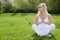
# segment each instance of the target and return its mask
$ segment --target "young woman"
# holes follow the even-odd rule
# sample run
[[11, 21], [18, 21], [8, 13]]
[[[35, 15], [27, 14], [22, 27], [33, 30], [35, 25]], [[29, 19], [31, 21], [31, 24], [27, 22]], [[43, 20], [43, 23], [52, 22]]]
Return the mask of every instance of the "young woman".
[[51, 32], [52, 34], [53, 29], [55, 29], [55, 25], [52, 18], [50, 14], [48, 13], [46, 4], [44, 3], [40, 3], [38, 7], [38, 13], [35, 17], [34, 21], [32, 25], [32, 29], [38, 34], [36, 35], [43, 36], [47, 36], [51, 37]]

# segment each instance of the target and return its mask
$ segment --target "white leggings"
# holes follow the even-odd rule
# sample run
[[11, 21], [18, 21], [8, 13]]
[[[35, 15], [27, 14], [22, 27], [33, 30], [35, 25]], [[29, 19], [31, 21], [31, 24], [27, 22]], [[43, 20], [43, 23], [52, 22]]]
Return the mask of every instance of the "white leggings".
[[[55, 25], [53, 24], [48, 25], [51, 26], [47, 29], [50, 31], [47, 32], [46, 30], [43, 34], [42, 32], [44, 32], [40, 29], [42, 28], [39, 28], [39, 26], [35, 24], [32, 24], [32, 28], [38, 35], [43, 36], [47, 35], [47, 34], [52, 32], [53, 30], [54, 28], [55, 30]], [[45, 32], [46, 32], [46, 33], [45, 34]]]

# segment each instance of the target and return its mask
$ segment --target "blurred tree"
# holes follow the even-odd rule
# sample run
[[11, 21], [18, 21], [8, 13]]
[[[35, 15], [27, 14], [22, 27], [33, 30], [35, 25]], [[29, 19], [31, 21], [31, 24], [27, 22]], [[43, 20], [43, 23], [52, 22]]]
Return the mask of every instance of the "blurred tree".
[[12, 4], [8, 1], [10, 0], [2, 0], [1, 2], [2, 6], [1, 4], [2, 8], [1, 10], [4, 12], [9, 12], [13, 10], [11, 10], [12, 8]]
[[4, 12], [10, 12], [8, 11], [12, 12], [10, 11], [17, 12], [37, 12], [38, 9], [38, 5], [41, 3], [46, 3], [47, 5], [48, 11], [50, 11], [55, 12], [60, 10], [60, 6], [59, 3], [60, 5], [60, 0], [52, 0], [54, 1], [50, 0], [17, 0], [19, 1], [15, 0], [3, 0], [2, 4], [2, 8]]
[[0, 14], [1, 12], [1, 1], [0, 3]]
[[40, 3], [45, 3], [47, 1], [45, 0], [39, 0], [42, 2]]
[[38, 8], [38, 4], [40, 4], [40, 0], [27, 0], [29, 1], [31, 10], [33, 10], [33, 12], [35, 12], [39, 9], [36, 8]]
[[59, 3], [60, 5], [60, 0], [52, 0], [54, 1], [50, 0], [46, 0], [47, 6], [48, 6], [48, 10], [55, 13], [58, 12], [58, 14], [60, 10], [60, 6]]

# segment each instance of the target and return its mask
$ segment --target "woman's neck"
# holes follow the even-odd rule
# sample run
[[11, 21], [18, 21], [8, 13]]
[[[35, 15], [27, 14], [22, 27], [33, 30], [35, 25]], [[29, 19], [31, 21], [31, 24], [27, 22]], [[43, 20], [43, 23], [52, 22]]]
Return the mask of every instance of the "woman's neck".
[[42, 12], [39, 14], [44, 16], [45, 14], [45, 12]]
[[45, 12], [41, 12], [40, 15], [40, 17], [44, 19], [45, 17], [46, 19], [47, 14], [46, 16]]

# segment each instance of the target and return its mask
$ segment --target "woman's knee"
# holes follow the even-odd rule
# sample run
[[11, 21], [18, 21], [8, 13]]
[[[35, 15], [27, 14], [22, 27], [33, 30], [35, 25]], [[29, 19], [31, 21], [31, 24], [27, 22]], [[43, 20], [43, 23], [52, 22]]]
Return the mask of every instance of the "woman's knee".
[[32, 24], [32, 28], [36, 28], [37, 26], [37, 24]]
[[55, 27], [55, 24], [50, 24], [50, 27], [53, 29], [55, 29], [56, 25]]

